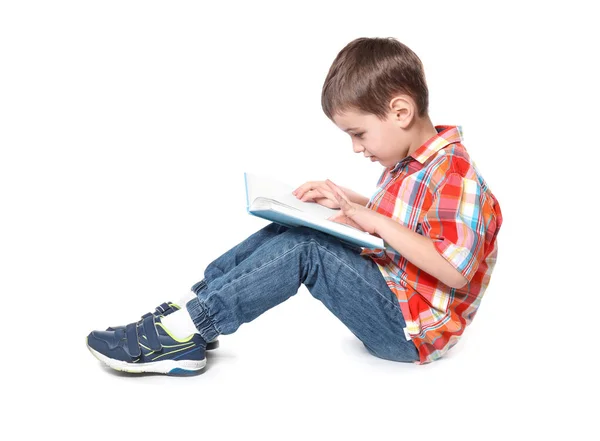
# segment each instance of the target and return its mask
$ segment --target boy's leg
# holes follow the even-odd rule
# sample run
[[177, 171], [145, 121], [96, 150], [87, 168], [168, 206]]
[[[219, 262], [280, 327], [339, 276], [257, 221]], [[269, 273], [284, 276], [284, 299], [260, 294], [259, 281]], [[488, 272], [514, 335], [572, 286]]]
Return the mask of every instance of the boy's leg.
[[222, 276], [238, 265], [259, 248], [263, 244], [290, 228], [276, 223], [271, 223], [257, 231], [213, 261], [207, 267], [204, 272], [204, 278], [192, 286], [191, 289], [196, 294], [206, 287], [207, 283], [217, 278]]
[[[220, 334], [230, 334], [236, 331], [240, 325], [251, 321], [269, 309], [295, 294], [303, 282], [311, 294], [318, 299], [356, 335], [373, 355], [390, 360], [409, 362], [419, 360], [415, 344], [405, 339], [403, 328], [405, 324], [397, 300], [374, 262], [366, 256], [360, 256], [359, 249], [346, 244], [329, 235], [305, 227], [285, 228], [270, 227], [279, 233], [254, 243], [259, 246], [251, 250], [251, 241], [221, 259], [227, 265], [211, 264], [204, 273], [209, 276], [197, 291], [197, 297], [188, 302], [186, 306], [198, 330], [205, 340], [211, 340]], [[218, 273], [219, 277], [209, 278]]]
[[[272, 223], [259, 230], [212, 262], [205, 271], [205, 279], [198, 282], [191, 287], [191, 291], [195, 293], [206, 286], [206, 280], [212, 280], [223, 275], [242, 261], [247, 257], [263, 243], [289, 228], [275, 223]], [[164, 303], [155, 308], [154, 315], [169, 315], [178, 309], [179, 305], [174, 309], [170, 303]], [[218, 347], [218, 343], [209, 343], [207, 349], [213, 349]], [[107, 331], [113, 331], [118, 328], [124, 328], [124, 326], [107, 327]]]

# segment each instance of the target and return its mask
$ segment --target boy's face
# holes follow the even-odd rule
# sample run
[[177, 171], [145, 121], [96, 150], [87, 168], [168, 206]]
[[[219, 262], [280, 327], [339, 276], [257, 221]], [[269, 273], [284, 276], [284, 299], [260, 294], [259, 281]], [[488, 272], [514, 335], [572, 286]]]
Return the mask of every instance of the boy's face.
[[351, 137], [354, 152], [361, 153], [372, 161], [376, 161], [385, 167], [392, 167], [408, 155], [409, 145], [406, 132], [396, 120], [394, 111], [389, 112], [384, 122], [373, 114], [354, 111], [349, 111], [342, 113], [336, 113], [333, 118], [335, 124], [343, 131], [348, 133]]

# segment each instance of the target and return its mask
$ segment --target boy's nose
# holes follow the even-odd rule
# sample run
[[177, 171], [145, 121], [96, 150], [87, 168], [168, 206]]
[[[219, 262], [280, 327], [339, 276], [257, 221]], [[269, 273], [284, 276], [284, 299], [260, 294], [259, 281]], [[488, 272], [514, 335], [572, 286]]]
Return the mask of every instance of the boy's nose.
[[353, 143], [353, 149], [355, 153], [359, 153], [363, 151], [364, 151], [364, 149], [361, 145], [357, 143]]

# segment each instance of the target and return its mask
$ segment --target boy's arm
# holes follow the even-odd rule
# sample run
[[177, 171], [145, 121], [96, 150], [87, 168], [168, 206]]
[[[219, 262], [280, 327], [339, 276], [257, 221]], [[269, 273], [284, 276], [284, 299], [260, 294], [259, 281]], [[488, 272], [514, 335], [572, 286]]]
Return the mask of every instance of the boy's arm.
[[395, 250], [409, 261], [415, 265], [439, 280], [446, 285], [457, 289], [463, 287], [469, 281], [444, 258], [439, 254], [434, 245], [432, 239], [421, 235], [400, 224], [394, 220], [377, 212], [378, 215], [375, 221], [375, 232]]
[[341, 186], [337, 186], [343, 190], [348, 197], [348, 198], [351, 202], [359, 204], [363, 206], [366, 206], [370, 199], [366, 197], [347, 188]]
[[377, 226], [376, 232], [409, 261], [451, 287], [460, 288], [471, 280], [483, 260], [486, 249], [486, 238], [497, 233], [496, 211], [491, 200], [486, 195], [474, 172], [467, 178], [456, 172], [446, 173], [437, 188], [431, 205], [422, 220], [423, 236], [381, 214], [374, 220]]

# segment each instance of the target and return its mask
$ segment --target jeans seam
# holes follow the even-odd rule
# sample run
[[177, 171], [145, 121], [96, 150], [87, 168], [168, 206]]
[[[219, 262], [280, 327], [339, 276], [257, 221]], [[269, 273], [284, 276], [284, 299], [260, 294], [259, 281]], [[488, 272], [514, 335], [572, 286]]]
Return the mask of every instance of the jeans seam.
[[315, 242], [317, 246], [323, 249], [330, 254], [355, 274], [355, 276], [362, 280], [366, 284], [371, 287], [376, 292], [387, 302], [399, 310], [399, 306], [397, 302], [395, 303], [391, 301], [387, 298], [375, 287], [371, 283], [365, 279], [350, 266], [344, 260], [339, 258], [336, 254], [332, 252], [326, 247], [322, 245], [314, 239], [308, 240]]
[[205, 299], [205, 304], [215, 294], [231, 284], [235, 281], [240, 281], [245, 279], [250, 276], [255, 272], [277, 261], [296, 249], [299, 246], [304, 244], [305, 242], [297, 244], [292, 248], [283, 254], [272, 260], [256, 268], [250, 272], [245, 274], [241, 277], [231, 281], [222, 286], [217, 290], [213, 290], [211, 294]]

